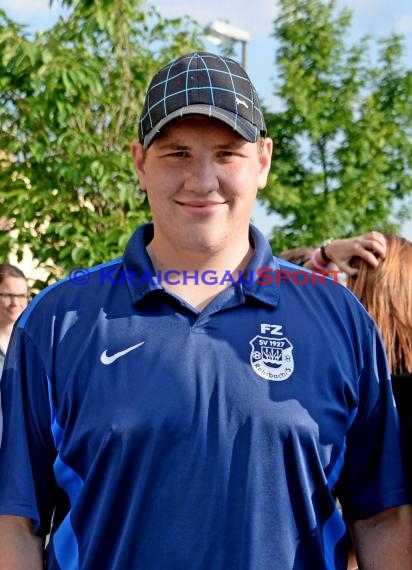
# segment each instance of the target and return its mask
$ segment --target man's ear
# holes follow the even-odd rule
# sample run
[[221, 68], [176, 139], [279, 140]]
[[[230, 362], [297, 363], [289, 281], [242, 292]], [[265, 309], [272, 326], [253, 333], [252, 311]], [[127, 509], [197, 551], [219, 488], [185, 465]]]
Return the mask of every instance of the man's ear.
[[133, 141], [131, 145], [131, 151], [132, 157], [139, 180], [140, 187], [143, 191], [145, 188], [145, 151], [142, 145], [139, 141]]
[[263, 143], [260, 156], [260, 170], [258, 184], [258, 189], [261, 190], [266, 186], [267, 180], [271, 165], [271, 160], [273, 148], [273, 143], [272, 138], [266, 137]]

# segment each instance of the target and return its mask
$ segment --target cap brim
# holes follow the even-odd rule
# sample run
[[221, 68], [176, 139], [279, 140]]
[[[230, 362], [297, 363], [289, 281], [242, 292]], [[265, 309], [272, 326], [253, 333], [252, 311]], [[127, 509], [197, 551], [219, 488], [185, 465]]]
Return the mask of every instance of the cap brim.
[[143, 146], [146, 150], [149, 147], [156, 135], [160, 133], [161, 129], [175, 119], [188, 115], [195, 114], [207, 116], [220, 120], [229, 126], [248, 142], [254, 143], [258, 141], [260, 134], [258, 127], [252, 124], [248, 121], [240, 116], [227, 110], [210, 105], [204, 104], [196, 104], [181, 108], [169, 114], [161, 120], [148, 132], [143, 141]]

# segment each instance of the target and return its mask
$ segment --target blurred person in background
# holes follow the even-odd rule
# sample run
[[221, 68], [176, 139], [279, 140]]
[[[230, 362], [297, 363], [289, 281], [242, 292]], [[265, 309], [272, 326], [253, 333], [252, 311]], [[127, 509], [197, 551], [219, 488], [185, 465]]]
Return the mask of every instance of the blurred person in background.
[[[0, 266], [0, 379], [2, 374], [6, 352], [8, 347], [14, 324], [24, 309], [27, 305], [29, 297], [27, 282], [24, 273], [17, 267], [8, 263], [1, 263]], [[2, 430], [3, 424], [2, 417], [1, 398], [0, 401], [0, 443], [2, 436]]]
[[2, 263], [0, 266], [0, 377], [2, 372], [6, 353], [14, 324], [28, 303], [29, 295], [27, 282], [24, 273], [17, 267], [8, 263]]
[[387, 249], [385, 259], [378, 259], [377, 267], [373, 268], [364, 260], [359, 257], [354, 257], [350, 265], [356, 269], [357, 273], [348, 277], [347, 285], [360, 300], [377, 324], [382, 336], [386, 348], [391, 375], [394, 395], [409, 451], [411, 449], [412, 417], [412, 243], [402, 237], [395, 235], [385, 234]]

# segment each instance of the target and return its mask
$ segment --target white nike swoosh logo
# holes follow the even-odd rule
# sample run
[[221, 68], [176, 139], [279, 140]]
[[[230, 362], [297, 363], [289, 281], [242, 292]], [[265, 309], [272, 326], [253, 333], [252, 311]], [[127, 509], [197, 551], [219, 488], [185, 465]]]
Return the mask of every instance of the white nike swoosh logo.
[[144, 341], [141, 342], [135, 345], [129, 347], [110, 356], [107, 355], [107, 350], [104, 351], [101, 355], [100, 359], [102, 363], [102, 364], [107, 365], [111, 364], [119, 358], [125, 355], [131, 351], [139, 347], [144, 344]]

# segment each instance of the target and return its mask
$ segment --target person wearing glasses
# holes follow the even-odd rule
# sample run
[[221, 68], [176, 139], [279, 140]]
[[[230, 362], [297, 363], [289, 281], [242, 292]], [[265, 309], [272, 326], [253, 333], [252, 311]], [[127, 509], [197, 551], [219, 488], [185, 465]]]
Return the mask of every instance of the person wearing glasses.
[[0, 266], [0, 378], [3, 369], [5, 356], [13, 328], [14, 324], [28, 303], [29, 296], [26, 278], [23, 272], [15, 266], [8, 263], [2, 263]]

